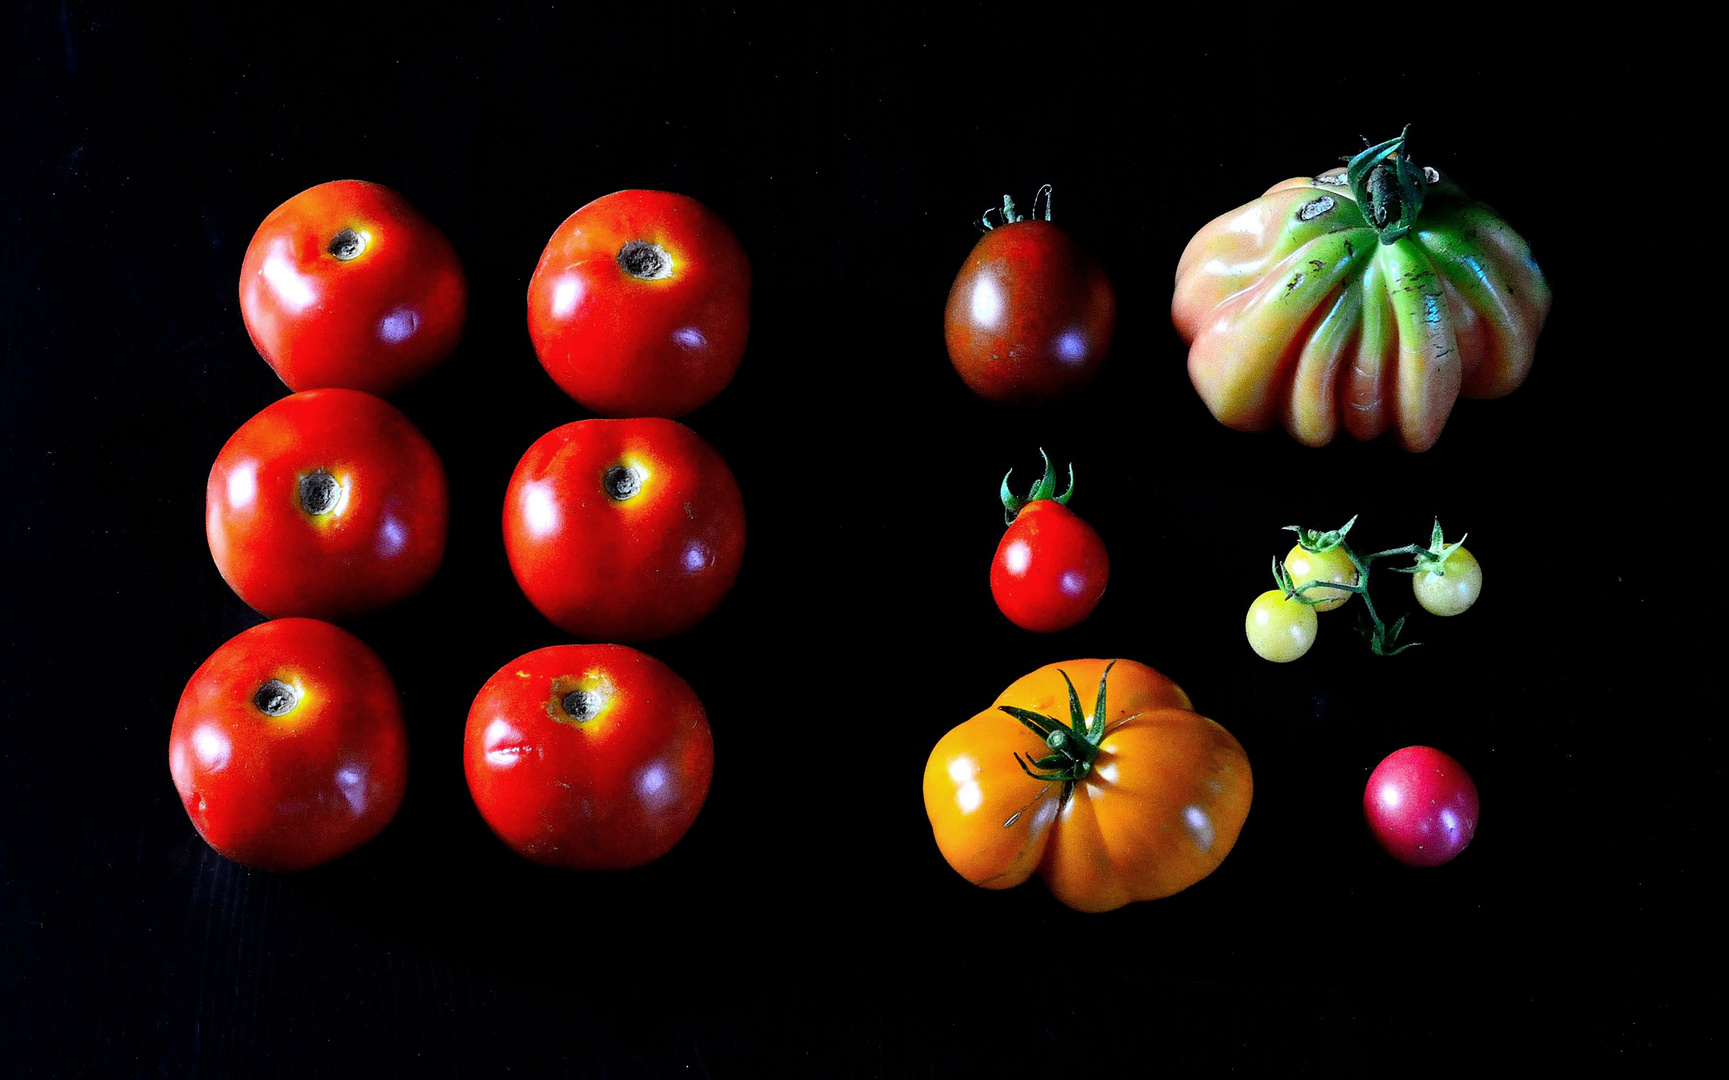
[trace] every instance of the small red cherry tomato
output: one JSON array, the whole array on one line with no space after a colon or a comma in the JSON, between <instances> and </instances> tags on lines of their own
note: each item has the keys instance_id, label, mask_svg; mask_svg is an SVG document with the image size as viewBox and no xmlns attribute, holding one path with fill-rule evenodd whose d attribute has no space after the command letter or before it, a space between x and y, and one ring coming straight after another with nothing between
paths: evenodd
<instances>
[{"instance_id":1,"label":"small red cherry tomato","mask_svg":"<svg viewBox=\"0 0 1729 1080\"><path fill-rule=\"evenodd\" d=\"M244 255L239 291L242 316L254 345L292 391L339 387L387 395L419 378L455 350L466 318L467 286L461 263L446 236L395 191L373 183L347 180L317 185L288 200L265 217Z\"/></svg>"},{"instance_id":2,"label":"small red cherry tomato","mask_svg":"<svg viewBox=\"0 0 1729 1080\"><path fill-rule=\"evenodd\" d=\"M1436 866L1454 859L1472 840L1479 817L1479 796L1471 777L1456 760L1441 751L1425 746L1410 746L1388 755L1371 774L1364 793L1364 812L1372 834L1383 849L1399 862L1418 867Z\"/></svg>"},{"instance_id":3,"label":"small red cherry tomato","mask_svg":"<svg viewBox=\"0 0 1729 1080\"><path fill-rule=\"evenodd\" d=\"M400 411L382 399L354 390L326 389L295 394L274 402L244 424L222 447L207 484L207 538L219 572L245 603L269 617L296 615L335 619L380 609L415 593L431 579L442 561L448 524L448 492L444 467L430 443Z\"/></svg>"},{"instance_id":4,"label":"small red cherry tomato","mask_svg":"<svg viewBox=\"0 0 1729 1080\"><path fill-rule=\"evenodd\" d=\"M169 765L174 784L196 830L217 852L234 861L265 870L295 871L330 861L372 839L394 818L404 795L408 744L397 691L382 660L359 639L333 624L294 617L265 623L242 632L220 647L195 672L181 696L169 740Z\"/></svg>"},{"instance_id":5,"label":"small red cherry tomato","mask_svg":"<svg viewBox=\"0 0 1729 1080\"><path fill-rule=\"evenodd\" d=\"M1009 527L999 543L991 567L991 589L1000 610L1015 624L1030 631L1052 632L1072 627L1087 618L1098 604L1109 579L1109 557L1098 532L1066 506L1073 489L1072 466L1068 490L1056 497L1056 476L1047 456L1045 474L1024 501L1010 494L1006 475L1001 490Z\"/></svg>"},{"instance_id":6,"label":"small red cherry tomato","mask_svg":"<svg viewBox=\"0 0 1729 1080\"><path fill-rule=\"evenodd\" d=\"M646 640L664 637L693 626L721 603L739 574L745 543L744 508L739 488L724 459L690 428L668 419L582 420L554 429L533 444L520 460L507 490L503 519L504 542L511 569L529 601L565 632L593 640Z\"/></svg>"},{"instance_id":7,"label":"small red cherry tomato","mask_svg":"<svg viewBox=\"0 0 1729 1080\"><path fill-rule=\"evenodd\" d=\"M499 670L481 689L468 715L463 760L470 792L489 827L517 853L542 864L584 870L623 869L646 864L667 853L690 828L705 801L713 772L713 742L707 717L699 698L679 675L655 658L625 646L603 644L553 646L525 654Z\"/></svg>"},{"instance_id":8,"label":"small red cherry tomato","mask_svg":"<svg viewBox=\"0 0 1729 1080\"><path fill-rule=\"evenodd\" d=\"M1031 405L1074 394L1093 380L1108 353L1114 331L1117 304L1109 280L1096 260L1049 220L1048 186L1042 219L1037 198L1032 219L1019 217L1010 198L1004 199L1003 225L991 227L988 213L983 221L988 230L969 256L951 287L945 315L945 335L950 359L963 380L977 394L998 404Z\"/></svg>"},{"instance_id":9,"label":"small red cherry tomato","mask_svg":"<svg viewBox=\"0 0 1729 1080\"><path fill-rule=\"evenodd\" d=\"M552 235L535 270L528 290L528 327L537 357L559 387L584 407L606 416L681 416L710 401L728 385L739 367L748 337L751 268L743 248L728 226L702 203L688 197L659 191L625 190L596 199L569 216Z\"/></svg>"}]
</instances>

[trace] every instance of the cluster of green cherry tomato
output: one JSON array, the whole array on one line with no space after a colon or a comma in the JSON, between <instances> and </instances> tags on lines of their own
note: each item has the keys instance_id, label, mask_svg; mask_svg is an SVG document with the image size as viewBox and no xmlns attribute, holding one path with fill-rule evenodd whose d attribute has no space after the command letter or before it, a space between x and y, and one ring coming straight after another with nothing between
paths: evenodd
<instances>
[{"instance_id":1,"label":"cluster of green cherry tomato","mask_svg":"<svg viewBox=\"0 0 1729 1080\"><path fill-rule=\"evenodd\" d=\"M270 619L222 645L187 683L170 733L170 772L196 830L222 855L264 869L296 870L331 860L372 838L393 818L406 786L407 738L396 688L376 652L334 623L402 601L430 581L443 559L450 497L438 452L386 396L425 374L454 350L466 320L467 280L449 240L399 195L378 185L344 180L311 188L274 210L259 227L241 266L240 305L252 342L292 392L245 423L222 449L207 481L207 537L217 568L241 599ZM665 192L621 191L586 204L555 230L530 281L526 321L537 357L560 389L599 417L558 426L527 448L508 483L502 529L509 565L526 598L562 632L591 641L644 643L694 627L720 604L738 576L746 538L742 494L723 457L677 418L712 400L734 378L749 336L750 262L730 228L697 200ZM1402 137L1364 150L1346 168L1287 182L1202 229L1181 258L1173 310L1197 391L1224 424L1255 431L1279 421L1304 443L1391 433L1410 451L1432 446L1456 397L1506 394L1524 378L1549 292L1519 237L1437 172L1412 165ZM1004 889L1037 874L1069 906L1092 911L1171 894L1207 876L1229 853L1247 816L1254 784L1242 745L1158 671L1130 660L1074 660L1035 670L938 742L926 765L923 796L939 851L967 881ZM713 739L701 700L672 669L625 643L542 647L503 665L478 692L465 727L464 770L479 813L508 846L539 863L589 870L639 866L669 851L697 818L713 775ZM1115 333L1116 299L1099 263L1052 222L1048 186L1023 216L1007 196L952 285L944 318L948 354L963 382L988 401L1029 407L1081 391L1097 374ZM1439 616L1464 611L1482 588L1476 559L1435 530L1431 543L1358 556L1345 541L1349 525L1330 532L1304 531L1245 620L1250 646L1268 660L1293 661L1311 646L1321 613L1362 596L1376 653L1396 653L1403 620L1386 627L1366 591L1373 561L1408 554L1417 602ZM1072 510L1050 459L1024 499L1001 484L1007 527L990 567L991 593L1004 616L1029 631L1056 633L1087 619L1101 600L1111 569L1103 539ZM1478 812L1476 788L1456 760L1428 747L1406 747L1381 762L1364 792L1364 813L1383 848L1413 866L1443 863L1470 842ZM1427 303L1425 320L1399 318L1410 303Z\"/></svg>"}]
</instances>

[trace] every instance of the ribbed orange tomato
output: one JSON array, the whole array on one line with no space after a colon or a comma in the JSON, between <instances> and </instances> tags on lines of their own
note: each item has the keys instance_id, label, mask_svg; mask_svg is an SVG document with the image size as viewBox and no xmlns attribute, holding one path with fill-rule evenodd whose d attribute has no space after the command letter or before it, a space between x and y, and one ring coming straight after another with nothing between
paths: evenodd
<instances>
[{"instance_id":1,"label":"ribbed orange tomato","mask_svg":"<svg viewBox=\"0 0 1729 1080\"><path fill-rule=\"evenodd\" d=\"M1171 680L1143 663L1091 659L1048 665L1016 681L987 709L952 730L937 743L924 770L924 800L939 849L956 871L975 884L992 889L1016 886L1037 872L1059 900L1081 911L1103 911L1176 893L1211 873L1233 849L1253 797L1250 765L1240 744L1225 728L1193 711L1188 696ZM1095 694L1090 715L1082 710L1079 691Z\"/></svg>"}]
</instances>

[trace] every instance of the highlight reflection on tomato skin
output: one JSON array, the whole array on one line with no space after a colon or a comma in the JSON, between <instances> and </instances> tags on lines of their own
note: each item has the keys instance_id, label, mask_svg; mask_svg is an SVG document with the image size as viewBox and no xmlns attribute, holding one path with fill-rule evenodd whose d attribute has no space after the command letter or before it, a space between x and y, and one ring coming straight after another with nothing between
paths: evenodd
<instances>
[{"instance_id":1,"label":"highlight reflection on tomato skin","mask_svg":"<svg viewBox=\"0 0 1729 1080\"><path fill-rule=\"evenodd\" d=\"M289 199L266 216L245 253L239 287L242 315L255 347L292 391L337 387L387 395L415 381L448 356L459 342L466 318L467 286L461 263L447 237L395 190L362 181L344 180L317 185Z\"/></svg>"},{"instance_id":2,"label":"highlight reflection on tomato skin","mask_svg":"<svg viewBox=\"0 0 1729 1080\"><path fill-rule=\"evenodd\" d=\"M443 560L449 517L448 485L442 463L429 442L403 413L380 398L356 391L330 388L291 395L266 407L235 432L216 459L207 484L206 533L218 571L244 602L265 615L339 619L383 608L417 592L433 577ZM319 513L308 513L301 485L322 480L329 485Z\"/></svg>"},{"instance_id":3,"label":"highlight reflection on tomato skin","mask_svg":"<svg viewBox=\"0 0 1729 1080\"><path fill-rule=\"evenodd\" d=\"M179 702L169 740L169 771L187 814L200 835L223 857L264 870L294 871L325 863L371 840L394 818L405 792L408 742L396 687L382 661L366 644L337 626L313 619L291 618L267 622L239 634L215 651L191 677ZM262 695L273 682L283 688L274 700Z\"/></svg>"},{"instance_id":4,"label":"highlight reflection on tomato skin","mask_svg":"<svg viewBox=\"0 0 1729 1080\"><path fill-rule=\"evenodd\" d=\"M671 668L644 653L619 645L566 645L533 650L499 669L479 692L470 710L464 741L464 769L475 804L493 831L517 853L542 864L573 869L624 869L649 863L667 853L690 828L706 799L713 772L713 743L707 716L694 691Z\"/></svg>"}]
</instances>

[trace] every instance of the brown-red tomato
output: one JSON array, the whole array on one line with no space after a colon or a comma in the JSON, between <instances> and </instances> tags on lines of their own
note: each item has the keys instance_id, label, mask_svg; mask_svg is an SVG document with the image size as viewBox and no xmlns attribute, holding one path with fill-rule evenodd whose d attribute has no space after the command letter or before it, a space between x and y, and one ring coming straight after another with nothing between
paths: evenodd
<instances>
[{"instance_id":1,"label":"brown-red tomato","mask_svg":"<svg viewBox=\"0 0 1729 1080\"><path fill-rule=\"evenodd\" d=\"M515 851L541 864L584 870L623 869L648 863L667 853L690 828L705 801L713 770L713 745L709 723L700 700L678 673L652 657L622 645L558 645L525 654L500 669L483 687L470 708L465 735L464 766L471 795L490 828Z\"/></svg>"},{"instance_id":2,"label":"brown-red tomato","mask_svg":"<svg viewBox=\"0 0 1729 1080\"><path fill-rule=\"evenodd\" d=\"M538 358L559 387L584 407L606 416L682 416L711 400L732 381L742 359L748 334L751 270L745 251L726 223L696 199L665 192L629 189L596 199L569 216L552 235L535 270L528 292L528 329Z\"/></svg>"},{"instance_id":3,"label":"brown-red tomato","mask_svg":"<svg viewBox=\"0 0 1729 1080\"><path fill-rule=\"evenodd\" d=\"M418 591L438 570L445 548L449 511L445 468L429 442L399 410L380 398L354 390L328 389L293 394L267 407L239 428L219 453L207 484L207 536L218 570L243 601L265 615L341 618L383 608Z\"/></svg>"},{"instance_id":4,"label":"brown-red tomato","mask_svg":"<svg viewBox=\"0 0 1729 1080\"><path fill-rule=\"evenodd\" d=\"M1034 405L1073 394L1092 382L1108 353L1115 327L1116 303L1110 282L1095 258L1049 220L1048 202L1044 217L1023 218L1015 216L1012 201L1005 199L1004 224L988 229L964 263L951 288L945 314L945 337L951 361L965 383L981 397L1003 404Z\"/></svg>"},{"instance_id":5,"label":"brown-red tomato","mask_svg":"<svg viewBox=\"0 0 1729 1080\"><path fill-rule=\"evenodd\" d=\"M265 870L300 870L332 860L375 837L396 815L406 786L407 740L397 690L383 662L365 643L335 625L311 619L293 618L263 623L239 634L216 650L191 677L178 704L169 742L170 774L193 825L214 850L232 860Z\"/></svg>"},{"instance_id":6,"label":"brown-red tomato","mask_svg":"<svg viewBox=\"0 0 1729 1080\"><path fill-rule=\"evenodd\" d=\"M387 395L419 378L455 350L466 318L467 286L461 263L446 236L397 192L377 184L348 179L317 185L288 200L265 217L245 253L239 287L242 316L256 348L292 391L339 387Z\"/></svg>"},{"instance_id":7,"label":"brown-red tomato","mask_svg":"<svg viewBox=\"0 0 1729 1080\"><path fill-rule=\"evenodd\" d=\"M576 421L548 432L526 451L509 482L503 516L505 547L512 571L531 604L569 634L594 640L645 640L664 637L694 625L720 604L739 574L745 543L744 506L738 486L723 457L691 429L666 418Z\"/></svg>"}]
</instances>

